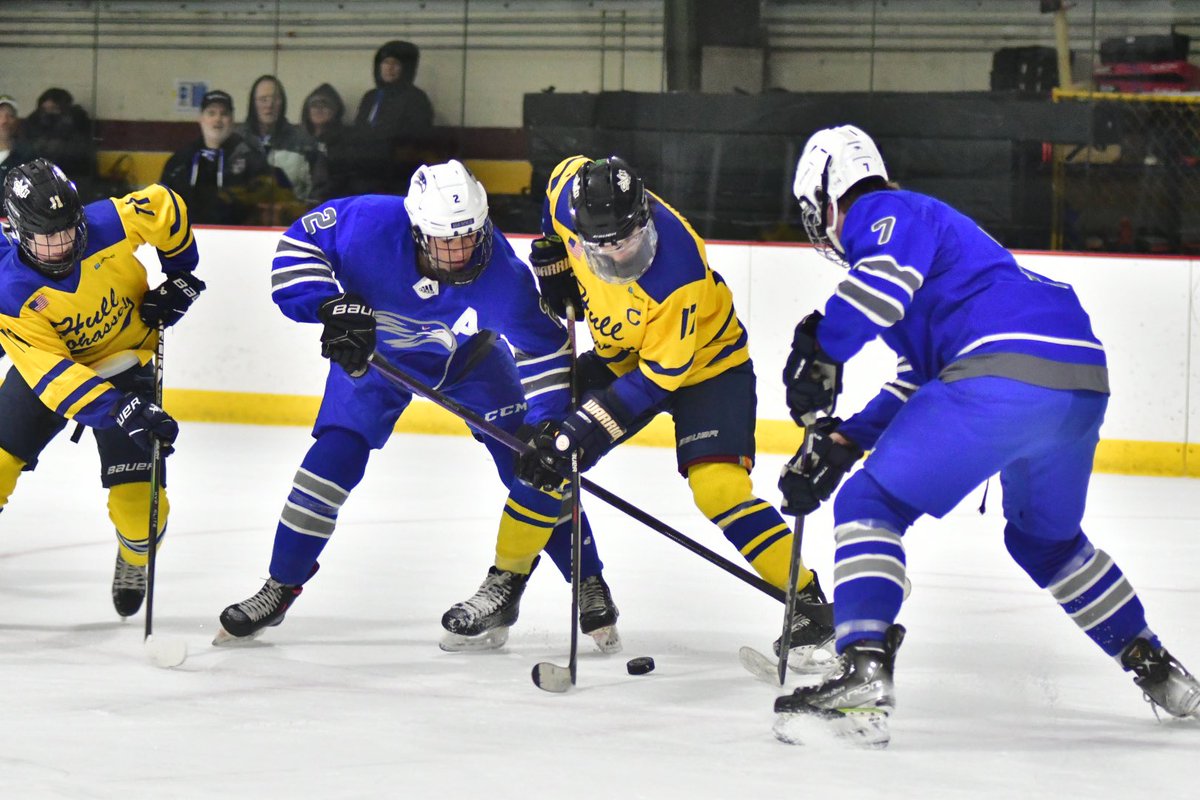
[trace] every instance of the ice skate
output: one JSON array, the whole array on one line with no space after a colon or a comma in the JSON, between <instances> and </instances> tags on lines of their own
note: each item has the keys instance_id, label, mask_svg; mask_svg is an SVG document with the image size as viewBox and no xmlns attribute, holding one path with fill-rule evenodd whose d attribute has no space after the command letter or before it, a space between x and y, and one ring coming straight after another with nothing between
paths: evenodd
<instances>
[{"instance_id":1,"label":"ice skate","mask_svg":"<svg viewBox=\"0 0 1200 800\"><path fill-rule=\"evenodd\" d=\"M821 674L827 672L834 664L836 657L833 617L833 605L827 601L814 571L812 581L797 592L791 631L790 651L788 661L788 668L802 674ZM778 657L782 637L775 639L773 646L774 654Z\"/></svg>"},{"instance_id":2,"label":"ice skate","mask_svg":"<svg viewBox=\"0 0 1200 800\"><path fill-rule=\"evenodd\" d=\"M220 615L221 628L212 642L218 646L250 641L258 637L265 628L280 625L291 605L304 589L301 585L283 584L273 578L269 578L260 590L250 598L227 607ZM320 567L315 564L309 577Z\"/></svg>"},{"instance_id":3,"label":"ice skate","mask_svg":"<svg viewBox=\"0 0 1200 800\"><path fill-rule=\"evenodd\" d=\"M1179 718L1200 718L1200 683L1163 647L1154 648L1146 638L1138 638L1128 645L1121 655L1121 665L1133 673L1135 683L1142 689L1144 697L1151 705L1157 717L1160 708L1172 716Z\"/></svg>"},{"instance_id":4,"label":"ice skate","mask_svg":"<svg viewBox=\"0 0 1200 800\"><path fill-rule=\"evenodd\" d=\"M580 584L579 607L579 620L581 632L592 637L600 651L607 654L619 653L623 647L616 625L619 612L612 599L610 591L602 575L598 574L583 579Z\"/></svg>"},{"instance_id":5,"label":"ice skate","mask_svg":"<svg viewBox=\"0 0 1200 800\"><path fill-rule=\"evenodd\" d=\"M530 576L497 568L493 566L474 595L466 601L454 604L442 617L441 624L447 632L439 644L441 649L450 652L489 650L503 646L508 639L508 629L518 620L520 599ZM529 574L538 563L539 558L534 561Z\"/></svg>"},{"instance_id":6,"label":"ice skate","mask_svg":"<svg viewBox=\"0 0 1200 800\"><path fill-rule=\"evenodd\" d=\"M115 564L111 591L114 608L121 617L128 617L137 613L141 608L147 589L146 567L129 564L118 551Z\"/></svg>"},{"instance_id":7,"label":"ice skate","mask_svg":"<svg viewBox=\"0 0 1200 800\"><path fill-rule=\"evenodd\" d=\"M849 644L840 657L839 669L819 686L797 689L793 694L777 697L774 708L777 716L774 728L775 736L788 744L801 744L805 724L813 717L829 721L835 734L862 746L878 748L886 747L890 740L888 718L894 706L893 672L895 655L904 637L905 629L899 625L892 625L887 630L884 641L865 640Z\"/></svg>"}]
</instances>

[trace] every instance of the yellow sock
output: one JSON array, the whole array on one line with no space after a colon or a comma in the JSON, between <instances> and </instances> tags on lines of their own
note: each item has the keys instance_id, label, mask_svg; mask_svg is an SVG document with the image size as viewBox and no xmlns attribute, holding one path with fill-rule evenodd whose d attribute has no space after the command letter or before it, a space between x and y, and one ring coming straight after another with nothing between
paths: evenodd
<instances>
[{"instance_id":1,"label":"yellow sock","mask_svg":"<svg viewBox=\"0 0 1200 800\"><path fill-rule=\"evenodd\" d=\"M150 482L138 482L117 485L109 489L108 505L109 515L116 529L120 552L124 560L131 564L140 566L146 564L148 555ZM165 488L160 486L159 495L158 541L160 548L169 513L169 505Z\"/></svg>"}]
</instances>

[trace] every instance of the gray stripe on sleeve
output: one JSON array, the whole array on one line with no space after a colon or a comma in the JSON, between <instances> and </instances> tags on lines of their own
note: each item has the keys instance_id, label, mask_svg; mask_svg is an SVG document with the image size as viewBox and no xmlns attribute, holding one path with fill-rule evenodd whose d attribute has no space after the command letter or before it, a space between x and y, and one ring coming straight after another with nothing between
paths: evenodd
<instances>
[{"instance_id":1,"label":"gray stripe on sleeve","mask_svg":"<svg viewBox=\"0 0 1200 800\"><path fill-rule=\"evenodd\" d=\"M903 319L904 312L898 301L890 298L886 300L879 295L872 293L856 282L849 280L844 280L838 287L836 293L864 314L875 323L888 328Z\"/></svg>"}]
</instances>

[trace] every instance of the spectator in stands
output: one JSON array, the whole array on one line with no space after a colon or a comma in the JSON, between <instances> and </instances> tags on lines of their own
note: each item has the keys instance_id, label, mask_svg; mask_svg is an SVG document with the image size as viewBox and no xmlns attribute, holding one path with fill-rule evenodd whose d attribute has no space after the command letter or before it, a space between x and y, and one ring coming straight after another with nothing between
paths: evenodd
<instances>
[{"instance_id":1,"label":"spectator in stands","mask_svg":"<svg viewBox=\"0 0 1200 800\"><path fill-rule=\"evenodd\" d=\"M355 120L355 126L365 133L369 152L374 162L369 173L380 178L379 191L398 194L407 191L412 173L424 162L430 146L433 123L433 108L426 93L414 85L419 59L419 48L410 42L395 40L383 44L375 54L373 76L376 88L365 93L360 101Z\"/></svg>"},{"instance_id":2,"label":"spectator in stands","mask_svg":"<svg viewBox=\"0 0 1200 800\"><path fill-rule=\"evenodd\" d=\"M371 192L374 186L364 181L363 161L359 139L355 134L355 129L344 123L345 106L340 95L332 85L323 83L311 92L305 101L301 119L302 126L317 141L318 147L323 155L328 173L324 195L317 199L321 202L330 199Z\"/></svg>"},{"instance_id":3,"label":"spectator in stands","mask_svg":"<svg viewBox=\"0 0 1200 800\"><path fill-rule=\"evenodd\" d=\"M272 169L265 156L234 131L232 96L223 91L213 90L205 94L201 102L199 119L200 137L188 146L174 153L165 165L160 182L184 198L193 223L234 225L257 221L257 210L246 198L260 190L256 183L272 181Z\"/></svg>"},{"instance_id":4,"label":"spectator in stands","mask_svg":"<svg viewBox=\"0 0 1200 800\"><path fill-rule=\"evenodd\" d=\"M249 97L249 108L245 122L237 126L235 130L264 155L269 163L281 174L295 200L304 205L310 205L323 194L325 188L317 183L326 172L316 140L301 128L286 119L287 99L282 83L274 76L265 74L254 81Z\"/></svg>"},{"instance_id":5,"label":"spectator in stands","mask_svg":"<svg viewBox=\"0 0 1200 800\"><path fill-rule=\"evenodd\" d=\"M58 165L65 174L79 185L79 192L85 203L91 199L88 187L97 174L97 152L92 133L92 123L87 113L75 103L72 95L63 88L49 88L38 98L37 107L23 123L23 134L36 156L45 158Z\"/></svg>"},{"instance_id":6,"label":"spectator in stands","mask_svg":"<svg viewBox=\"0 0 1200 800\"><path fill-rule=\"evenodd\" d=\"M14 99L7 95L0 94L0 185L2 185L9 170L34 159L33 152L24 140L18 137L20 124L19 109Z\"/></svg>"}]
</instances>

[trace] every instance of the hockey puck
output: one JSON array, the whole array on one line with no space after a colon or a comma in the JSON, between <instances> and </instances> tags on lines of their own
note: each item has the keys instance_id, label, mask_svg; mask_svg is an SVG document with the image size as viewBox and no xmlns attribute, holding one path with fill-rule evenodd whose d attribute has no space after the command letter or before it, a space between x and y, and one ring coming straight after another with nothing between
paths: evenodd
<instances>
[{"instance_id":1,"label":"hockey puck","mask_svg":"<svg viewBox=\"0 0 1200 800\"><path fill-rule=\"evenodd\" d=\"M653 671L655 667L655 663L652 657L639 657L631 659L627 663L627 670L630 675L641 675L649 673Z\"/></svg>"}]
</instances>

